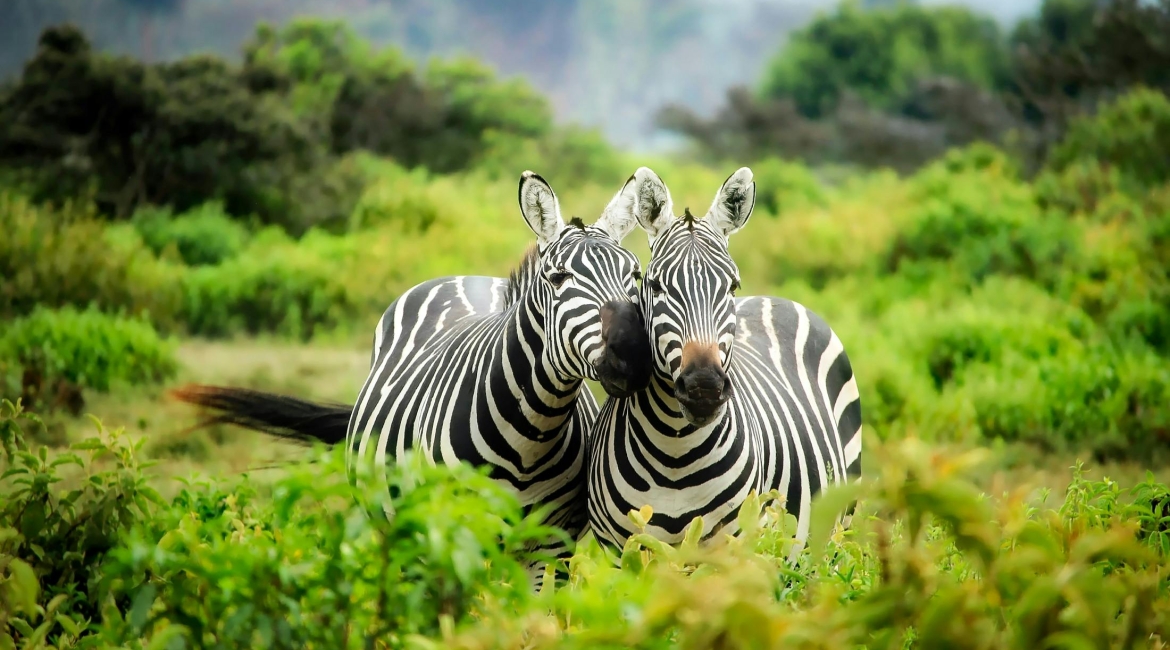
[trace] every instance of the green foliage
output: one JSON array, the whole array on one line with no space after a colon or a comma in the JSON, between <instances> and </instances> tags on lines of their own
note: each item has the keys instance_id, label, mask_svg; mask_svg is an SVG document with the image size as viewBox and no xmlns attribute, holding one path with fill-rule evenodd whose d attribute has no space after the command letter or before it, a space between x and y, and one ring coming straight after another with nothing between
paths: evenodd
<instances>
[{"instance_id":1,"label":"green foliage","mask_svg":"<svg viewBox=\"0 0 1170 650\"><path fill-rule=\"evenodd\" d=\"M235 257L248 241L250 234L245 227L225 214L221 203L210 203L176 216L166 209L143 209L136 212L133 221L144 242L156 255L162 254L168 247L172 247L184 263L191 266L214 265Z\"/></svg>"},{"instance_id":2,"label":"green foliage","mask_svg":"<svg viewBox=\"0 0 1170 650\"><path fill-rule=\"evenodd\" d=\"M551 179L571 179L576 183L594 182L608 187L629 173L626 161L596 130L577 127L557 128L539 139L519 137L511 133L494 130L485 133L485 149L481 162L475 166L477 171L485 171L492 179L510 179L516 175L516 169L540 170L541 175Z\"/></svg>"},{"instance_id":3,"label":"green foliage","mask_svg":"<svg viewBox=\"0 0 1170 650\"><path fill-rule=\"evenodd\" d=\"M69 306L58 310L39 307L31 314L9 322L0 337L0 371L7 369L6 383L12 385L17 374L21 377L21 389L28 403L52 407L54 399L61 400L63 386L104 392L117 385L135 386L152 384L174 376L177 370L177 362L174 356L174 342L160 338L149 322L141 319L112 316L92 308L81 311Z\"/></svg>"},{"instance_id":4,"label":"green foliage","mask_svg":"<svg viewBox=\"0 0 1170 650\"><path fill-rule=\"evenodd\" d=\"M375 50L343 22L301 19L278 30L263 26L245 49L245 73L254 83L287 99L303 117L317 129L333 154L364 150L390 157L408 167L422 166L434 172L461 171L479 159L488 145L488 134L496 132L519 138L539 138L551 129L552 115L547 100L520 79L499 80L491 69L472 59L430 62L423 74L416 73L402 54L393 48Z\"/></svg>"},{"instance_id":5,"label":"green foliage","mask_svg":"<svg viewBox=\"0 0 1170 650\"><path fill-rule=\"evenodd\" d=\"M941 457L913 439L877 452L884 472L855 486L826 494L814 506L815 527L796 564L788 562L791 519L772 505L764 509L762 523L718 549L701 549L687 543L672 548L643 535L631 541L622 554L620 570L593 545L579 549L573 561L576 583L552 597L552 612L536 610L524 617L498 609L476 626L441 641L442 647L670 648L893 647L1031 648L1064 641L1090 647L1143 648L1151 633L1164 636L1168 622L1156 509L1165 498L1165 486L1150 482L1126 491L1110 480L1091 482L1076 474L1062 505L1038 510L1021 492L988 499L974 489L970 478L984 454ZM860 496L861 502L850 531L831 528L842 505ZM757 500L740 517L750 521L759 510Z\"/></svg>"},{"instance_id":6,"label":"green foliage","mask_svg":"<svg viewBox=\"0 0 1170 650\"><path fill-rule=\"evenodd\" d=\"M95 53L84 36L72 26L45 30L36 57L27 65L18 83L0 105L0 164L25 168L40 197L58 201L91 193L104 213L127 218L139 204L167 204L181 211L215 197L224 200L231 211L242 214L257 212L270 219L286 217L263 211L266 206L258 198L272 174L286 175L313 162L305 132L276 101L267 101L244 85L237 70L213 57L197 56L170 63L151 65Z\"/></svg>"},{"instance_id":7,"label":"green foliage","mask_svg":"<svg viewBox=\"0 0 1170 650\"><path fill-rule=\"evenodd\" d=\"M102 608L126 599L111 596L103 587L105 559L132 526L150 517L162 500L142 472L150 465L140 459L141 442L133 444L118 432L108 432L98 423L97 434L75 443L61 453L48 454L46 447L32 448L25 439L25 427L42 426L39 420L5 399L0 402L0 471L0 589L0 646L28 648L76 647L80 638L92 633L101 620Z\"/></svg>"},{"instance_id":8,"label":"green foliage","mask_svg":"<svg viewBox=\"0 0 1170 650\"><path fill-rule=\"evenodd\" d=\"M913 265L931 262L947 264L962 276L977 282L992 274L1019 275L1034 280L1046 280L1044 276L1058 267L1071 243L1072 236L1066 223L1037 210L1031 187L1017 179L1015 170L1002 156L984 160L977 149L974 158L955 153L923 170L915 179L913 200L916 208L911 214L907 226L895 241L888 255L888 269L907 272Z\"/></svg>"},{"instance_id":9,"label":"green foliage","mask_svg":"<svg viewBox=\"0 0 1170 650\"><path fill-rule=\"evenodd\" d=\"M143 440L131 445L121 432L103 430L56 456L28 446L21 420L40 423L5 401L0 412L0 441L6 453L0 461L0 603L0 641L27 647L73 647L83 635L89 647L160 647L180 637L190 645L301 647L306 643L362 648L371 636L398 648L417 635L434 636L468 622L482 599L523 609L533 602L524 565L531 544L561 533L540 524L541 512L525 515L510 490L467 466L433 467L420 457L402 458L383 481L369 481L365 490L350 486L341 453L324 454L317 463L297 468L274 485L270 499L260 501L247 481L229 489L205 484L187 486L167 505L148 484L147 464L138 460ZM111 468L97 471L97 460L114 461ZM63 473L70 464L83 469L83 475Z\"/></svg>"},{"instance_id":10,"label":"green foliage","mask_svg":"<svg viewBox=\"0 0 1170 650\"><path fill-rule=\"evenodd\" d=\"M0 189L0 269L0 319L29 314L37 307L86 306L93 302L108 310L124 309L135 314L148 313L165 324L173 311L176 299L170 270L158 264L140 242L130 241L113 245L107 238L101 222L83 206L68 205L58 210L34 206L25 197Z\"/></svg>"},{"instance_id":11,"label":"green foliage","mask_svg":"<svg viewBox=\"0 0 1170 650\"><path fill-rule=\"evenodd\" d=\"M321 644L333 647L360 647L368 636L397 648L417 635L437 636L442 629L466 623L482 597L517 607L527 604L527 578L520 560L528 543L551 534L532 516L524 517L513 494L465 465L453 469L431 467L420 458L401 458L384 483L367 492L355 491L346 480L340 453L320 459L321 467L298 469L275 485L271 502L261 505L231 494L211 504L200 494L186 491L157 520L137 529L108 566L118 589L134 593L135 606L124 620L112 619L105 634L128 641L177 634L197 646L208 642L286 648ZM200 517L189 508L192 501L218 507Z\"/></svg>"},{"instance_id":12,"label":"green foliage","mask_svg":"<svg viewBox=\"0 0 1170 650\"><path fill-rule=\"evenodd\" d=\"M1078 118L1071 124L1065 137L1050 153L1048 164L1056 171L1062 171L1080 162L1094 162L1108 169L1116 169L1122 178L1135 184L1142 189L1152 188L1170 182L1170 163L1165 152L1170 149L1170 97L1153 89L1139 88L1129 92L1101 109L1095 116Z\"/></svg>"},{"instance_id":13,"label":"green foliage","mask_svg":"<svg viewBox=\"0 0 1170 650\"><path fill-rule=\"evenodd\" d=\"M522 564L529 543L554 532L522 512L510 491L466 466L432 466L412 456L390 468L384 481L347 482L341 453L328 453L289 471L262 497L250 480L189 483L167 504L150 488L137 450L120 432L103 430L58 456L28 447L23 429L37 422L5 402L0 417L4 490L0 494L0 639L9 647L315 646L636 648L925 647L1032 648L1073 641L1086 647L1137 648L1170 634L1170 600L1164 577L1170 542L1166 532L1170 488L1150 478L1126 489L1110 479L1088 480L1078 463L1062 500L1050 505L1026 486L988 497L973 484L989 457L987 451L943 454L913 438L890 444L866 444L882 471L854 485L825 492L814 504L808 545L794 542L795 519L773 493L750 497L739 515L742 533L700 547L696 542L707 522L697 517L682 544L671 546L639 533L618 554L587 538L570 561L570 583L531 594ZM844 506L856 502L848 529L835 524ZM653 514L646 508L629 514L636 524ZM99 458L114 462L97 471Z\"/></svg>"},{"instance_id":14,"label":"green foliage","mask_svg":"<svg viewBox=\"0 0 1170 650\"><path fill-rule=\"evenodd\" d=\"M241 333L273 332L294 338L309 339L318 329L336 327L355 311L355 302L350 289L329 257L328 249L355 245L357 240L339 240L326 235L309 235L299 246L277 233L271 233L269 237L260 237L240 255L219 265L194 268L183 279L184 302L180 312L187 331L198 336L219 337Z\"/></svg>"},{"instance_id":15,"label":"green foliage","mask_svg":"<svg viewBox=\"0 0 1170 650\"><path fill-rule=\"evenodd\" d=\"M855 3L845 2L832 13L822 15L789 37L788 42L772 61L763 81L763 94L771 98L791 98L804 116L816 119L832 112L843 93L854 92L869 105L882 109L894 109L905 99L917 78L944 74L989 89L999 87L1005 82L1007 70L1005 52L995 23L964 8L922 6L915 3L899 3L894 7L863 11Z\"/></svg>"}]
</instances>

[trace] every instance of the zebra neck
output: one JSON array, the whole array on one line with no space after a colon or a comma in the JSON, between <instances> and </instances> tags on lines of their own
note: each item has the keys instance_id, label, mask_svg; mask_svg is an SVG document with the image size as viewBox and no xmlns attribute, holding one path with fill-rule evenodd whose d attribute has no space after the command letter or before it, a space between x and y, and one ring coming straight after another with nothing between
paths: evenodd
<instances>
[{"instance_id":1,"label":"zebra neck","mask_svg":"<svg viewBox=\"0 0 1170 650\"><path fill-rule=\"evenodd\" d=\"M731 412L730 405L725 411L723 417L700 428L693 425L684 416L682 408L674 394L674 383L656 372L652 377L649 387L640 393L635 405L653 425L655 432L664 437L686 440L685 445L700 445L711 433L719 431Z\"/></svg>"},{"instance_id":2,"label":"zebra neck","mask_svg":"<svg viewBox=\"0 0 1170 650\"><path fill-rule=\"evenodd\" d=\"M554 369L548 358L547 333L543 325L543 309L539 309L539 297L530 295L517 302L508 314L485 379L499 415L518 435L531 441L554 441L569 425L582 385L582 379L564 377ZM513 408L505 408L502 403L517 400ZM501 395L508 399L500 400Z\"/></svg>"}]
</instances>

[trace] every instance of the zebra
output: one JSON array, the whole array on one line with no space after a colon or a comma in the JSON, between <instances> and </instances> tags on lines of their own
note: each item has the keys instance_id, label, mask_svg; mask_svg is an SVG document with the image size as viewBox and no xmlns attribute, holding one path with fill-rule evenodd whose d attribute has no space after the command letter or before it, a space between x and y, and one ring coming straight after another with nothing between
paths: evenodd
<instances>
[{"instance_id":1,"label":"zebra","mask_svg":"<svg viewBox=\"0 0 1170 650\"><path fill-rule=\"evenodd\" d=\"M697 219L687 208L681 218L674 215L669 191L656 173L642 166L634 177L645 202L637 211L652 248L639 295L652 350L653 376L646 388L626 397L606 400L590 435L587 477L589 527L598 541L621 549L637 530L627 513L649 504L653 512L644 531L669 544L681 542L687 525L700 514L705 524L701 540L738 532L737 512L751 491L761 494L775 489L786 498L785 509L798 518L794 554L807 540L811 498L826 486L861 477L861 400L852 368L840 339L821 317L794 301L770 296L734 297L741 284L739 270L728 251L729 236L744 228L754 208L755 186L750 168L742 167L725 180L705 216Z\"/></svg>"},{"instance_id":2,"label":"zebra","mask_svg":"<svg viewBox=\"0 0 1170 650\"><path fill-rule=\"evenodd\" d=\"M290 439L347 445L346 471L353 481L359 463L373 462L376 481L385 478L386 464L409 450L420 450L430 463L487 465L492 478L514 489L527 513L538 504L552 505L544 523L562 528L572 539L579 539L585 530L584 444L599 407L583 379L597 380L609 396L625 396L649 384L649 346L637 304L641 262L619 244L637 224L632 178L614 195L595 224L586 225L577 217L565 223L553 188L540 176L527 170L521 175L518 198L522 214L537 240L507 279L483 276L449 276L422 282L403 293L386 308L374 331L370 370L353 405L323 405L289 397L234 388L192 386L177 392L180 400L221 411L207 422L232 423ZM554 540L535 548L563 559L571 553L571 546ZM535 589L542 587L545 562L533 560L528 567Z\"/></svg>"}]
</instances>

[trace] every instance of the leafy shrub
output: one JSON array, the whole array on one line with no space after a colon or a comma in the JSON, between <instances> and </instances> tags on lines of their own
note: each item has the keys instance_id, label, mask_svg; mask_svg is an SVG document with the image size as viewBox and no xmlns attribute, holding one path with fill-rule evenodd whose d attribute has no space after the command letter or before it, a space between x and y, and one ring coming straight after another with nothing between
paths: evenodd
<instances>
[{"instance_id":1,"label":"leafy shrub","mask_svg":"<svg viewBox=\"0 0 1170 650\"><path fill-rule=\"evenodd\" d=\"M832 12L821 15L793 35L771 63L763 81L763 91L768 97L791 97L803 115L814 118L831 112L844 92L854 92L874 107L893 108L904 99L916 79L926 76L944 75L975 83L988 89L1002 86L1007 77L1006 53L1002 48L997 27L991 20L959 7L924 7L906 4L866 11L854 3L845 3Z\"/></svg>"},{"instance_id":2,"label":"leafy shrub","mask_svg":"<svg viewBox=\"0 0 1170 650\"><path fill-rule=\"evenodd\" d=\"M485 133L485 150L475 169L485 171L490 178L512 180L517 176L519 170L528 169L536 171L548 179L571 179L575 184L593 183L617 187L632 172L623 156L610 145L598 130L570 126L556 129L538 138L522 137L512 133L493 130Z\"/></svg>"},{"instance_id":3,"label":"leafy shrub","mask_svg":"<svg viewBox=\"0 0 1170 650\"><path fill-rule=\"evenodd\" d=\"M155 208L138 210L133 219L136 228L149 248L156 254L160 254L170 246L174 247L182 261L191 266L214 265L236 256L247 242L249 235L248 229L225 214L221 202L214 202L199 207L177 216L171 214L171 210Z\"/></svg>"},{"instance_id":4,"label":"leafy shrub","mask_svg":"<svg viewBox=\"0 0 1170 650\"><path fill-rule=\"evenodd\" d=\"M225 646L432 647L634 648L887 647L923 646L1032 648L1071 639L1089 647L1130 648L1170 633L1170 601L1161 585L1170 543L1166 530L1170 488L1151 479L1127 489L1110 480L1088 481L1077 466L1062 501L1052 506L1019 493L985 496L973 484L988 452L941 453L915 439L865 446L883 472L816 498L807 545L797 548L792 537L795 521L770 494L750 497L739 515L742 534L702 547L695 543L707 523L697 517L683 543L672 547L638 533L616 554L587 538L571 559L569 584L532 595L522 571L523 545L553 532L524 515L508 490L467 467L432 467L413 456L389 469L385 483L354 489L345 478L341 453L330 453L276 481L269 500L261 498L250 482L189 484L167 505L147 486L136 450L116 431L74 445L78 452L113 458L114 467L78 481L78 490L56 495L50 486L73 480L60 471L82 460L73 453L52 458L25 445L17 411L8 403L0 414L5 489L0 495L0 560L0 641L20 647L108 647ZM843 505L858 502L848 530L834 525ZM651 510L631 512L632 522L645 524Z\"/></svg>"},{"instance_id":5,"label":"leafy shrub","mask_svg":"<svg viewBox=\"0 0 1170 650\"><path fill-rule=\"evenodd\" d=\"M962 390L972 401L981 432L985 437L1029 441L1054 450L1089 449L1101 457L1125 457L1135 450L1163 445L1170 436L1170 411L1165 404L1170 391L1170 375L1164 361L1150 354L1117 352L1107 348L1093 347L1081 352L1030 360L1018 357L1006 359L1001 365L985 365L970 371L964 380Z\"/></svg>"},{"instance_id":6,"label":"leafy shrub","mask_svg":"<svg viewBox=\"0 0 1170 650\"><path fill-rule=\"evenodd\" d=\"M31 313L36 307L86 306L94 302L107 311L122 309L134 314L148 314L159 323L169 323L178 297L171 269L159 265L148 250L136 241L111 242L106 237L102 225L86 207L66 206L58 210L34 206L26 198L0 190L0 300L0 319Z\"/></svg>"},{"instance_id":7,"label":"leafy shrub","mask_svg":"<svg viewBox=\"0 0 1170 650\"><path fill-rule=\"evenodd\" d=\"M391 162L385 162L377 165L376 180L367 187L354 209L349 222L349 229L357 230L390 225L406 231L424 232L440 218L444 206L428 191L426 170L419 168L408 170Z\"/></svg>"},{"instance_id":8,"label":"leafy shrub","mask_svg":"<svg viewBox=\"0 0 1170 650\"><path fill-rule=\"evenodd\" d=\"M975 283L992 274L1018 275L1031 279L1051 282L1051 272L1058 267L1072 245L1073 234L1066 222L1039 212L1030 188L1013 177L1016 169L993 162L976 171L951 172L955 159L945 159L924 170L915 179L914 208L907 225L888 252L887 269L897 272L906 267L920 267L941 263L949 264Z\"/></svg>"},{"instance_id":9,"label":"leafy shrub","mask_svg":"<svg viewBox=\"0 0 1170 650\"><path fill-rule=\"evenodd\" d=\"M784 161L774 158L770 158L753 165L752 169L757 186L756 209L775 215L796 207L812 206L817 207L827 207L827 198L825 188L806 166Z\"/></svg>"},{"instance_id":10,"label":"leafy shrub","mask_svg":"<svg viewBox=\"0 0 1170 650\"><path fill-rule=\"evenodd\" d=\"M1053 170L1063 170L1081 161L1091 161L1117 169L1123 177L1140 188L1150 188L1170 181L1170 164L1165 153L1170 147L1170 98L1157 90L1138 88L1101 107L1096 115L1081 117L1073 121L1062 141L1052 149L1047 163Z\"/></svg>"},{"instance_id":11,"label":"leafy shrub","mask_svg":"<svg viewBox=\"0 0 1170 650\"><path fill-rule=\"evenodd\" d=\"M46 407L65 406L76 412L82 407L80 388L104 392L116 385L141 385L154 383L173 376L177 370L173 343L161 338L146 320L107 315L92 308L80 311L71 307L55 310L38 307L31 315L13 320L0 337L0 372L7 366L8 384L14 384L12 375L20 373L21 392L28 403Z\"/></svg>"},{"instance_id":12,"label":"leafy shrub","mask_svg":"<svg viewBox=\"0 0 1170 650\"><path fill-rule=\"evenodd\" d=\"M139 453L145 438L134 445L117 432L108 432L98 424L97 434L75 443L65 453L49 455L46 448L33 449L25 440L25 427L40 427L40 421L6 400L0 401L0 470L0 576L0 645L7 647L73 647L81 636L90 634L98 624L106 593L103 589L105 559L131 527L149 517L162 501L142 472L150 465L141 461ZM70 465L78 467L76 472L64 473ZM125 607L125 598L114 600Z\"/></svg>"},{"instance_id":13,"label":"leafy shrub","mask_svg":"<svg viewBox=\"0 0 1170 650\"><path fill-rule=\"evenodd\" d=\"M874 450L884 472L852 487L827 492L814 506L809 541L795 565L784 560L791 540L784 514L770 505L758 525L714 551L685 543L673 548L644 535L635 536L622 551L619 570L591 544L574 556L575 584L552 598L550 612L538 608L519 616L506 609L489 609L476 625L443 640L443 647L631 648L932 647L1029 648L1072 638L1088 647L1129 648L1166 634L1168 608L1158 575L1165 562L1157 530L1162 520L1154 510L1165 498L1165 486L1149 482L1126 492L1110 481L1092 482L1075 475L1062 505L1040 509L1019 495L985 498L970 483L983 453L941 457L914 439ZM857 497L862 498L851 531L834 530L832 524L842 505Z\"/></svg>"},{"instance_id":14,"label":"leafy shrub","mask_svg":"<svg viewBox=\"0 0 1170 650\"><path fill-rule=\"evenodd\" d=\"M198 336L219 337L242 333L271 332L307 341L318 329L335 327L355 311L355 301L338 269L308 243L295 244L288 240L268 242L261 238L239 256L218 266L194 268L184 278L184 302L181 314L188 332Z\"/></svg>"},{"instance_id":15,"label":"leafy shrub","mask_svg":"<svg viewBox=\"0 0 1170 650\"><path fill-rule=\"evenodd\" d=\"M369 492L355 491L346 480L342 457L334 452L318 469L299 469L276 485L271 503L261 505L227 496L218 507L197 517L190 510L191 494L181 495L169 512L159 512L158 519L136 529L108 567L119 589L135 594L135 607L124 620L113 620L106 633L123 641L178 634L197 646L211 639L230 645L293 648L307 644L358 648L369 635L398 648L417 635L437 636L445 626L466 624L481 598L502 599L520 606L528 602L527 579L519 558L529 540L549 535L534 516L523 517L516 498L504 488L465 465L455 469L429 467L422 459L403 458L391 473L388 483ZM392 520L381 513L392 507Z\"/></svg>"}]
</instances>

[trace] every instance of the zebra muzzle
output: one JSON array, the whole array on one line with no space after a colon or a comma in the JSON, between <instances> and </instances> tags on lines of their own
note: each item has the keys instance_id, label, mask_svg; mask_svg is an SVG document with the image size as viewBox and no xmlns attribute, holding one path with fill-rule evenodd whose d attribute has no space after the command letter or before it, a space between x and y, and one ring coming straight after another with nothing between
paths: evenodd
<instances>
[{"instance_id":1,"label":"zebra muzzle","mask_svg":"<svg viewBox=\"0 0 1170 650\"><path fill-rule=\"evenodd\" d=\"M641 312L634 303L627 301L610 301L601 307L601 333L604 349L600 361L594 366L599 382L608 395L617 398L627 397L649 385L652 368L652 359L649 339Z\"/></svg>"},{"instance_id":2,"label":"zebra muzzle","mask_svg":"<svg viewBox=\"0 0 1170 650\"><path fill-rule=\"evenodd\" d=\"M729 401L733 394L732 382L719 360L718 349L716 345L704 346L694 343L690 343L683 347L683 368L675 380L674 392L688 419L698 425L704 424L717 414L720 408Z\"/></svg>"}]
</instances>

